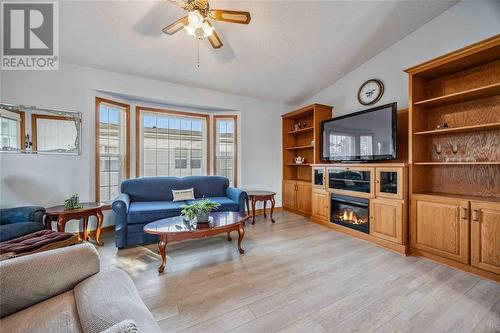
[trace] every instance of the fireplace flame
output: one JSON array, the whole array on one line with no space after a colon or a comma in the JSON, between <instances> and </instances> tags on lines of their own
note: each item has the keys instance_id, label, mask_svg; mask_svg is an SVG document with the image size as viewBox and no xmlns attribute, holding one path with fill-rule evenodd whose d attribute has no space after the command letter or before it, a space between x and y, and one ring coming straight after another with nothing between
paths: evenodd
<instances>
[{"instance_id":1,"label":"fireplace flame","mask_svg":"<svg viewBox=\"0 0 500 333\"><path fill-rule=\"evenodd\" d=\"M353 210L347 209L342 212L338 216L342 221L347 222L354 224L362 224L367 223L367 220L365 220L361 218L359 218Z\"/></svg>"}]
</instances>

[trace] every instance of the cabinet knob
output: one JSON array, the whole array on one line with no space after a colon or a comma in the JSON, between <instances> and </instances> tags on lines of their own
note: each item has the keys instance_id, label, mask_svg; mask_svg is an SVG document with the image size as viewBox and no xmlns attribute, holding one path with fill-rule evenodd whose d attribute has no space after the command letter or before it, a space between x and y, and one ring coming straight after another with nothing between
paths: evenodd
<instances>
[{"instance_id":1,"label":"cabinet knob","mask_svg":"<svg viewBox=\"0 0 500 333\"><path fill-rule=\"evenodd\" d=\"M468 218L468 209L464 207L462 207L462 214L461 218L465 220L469 219Z\"/></svg>"},{"instance_id":2,"label":"cabinet knob","mask_svg":"<svg viewBox=\"0 0 500 333\"><path fill-rule=\"evenodd\" d=\"M478 222L479 220L479 210L475 209L473 209L472 212L472 221Z\"/></svg>"}]
</instances>

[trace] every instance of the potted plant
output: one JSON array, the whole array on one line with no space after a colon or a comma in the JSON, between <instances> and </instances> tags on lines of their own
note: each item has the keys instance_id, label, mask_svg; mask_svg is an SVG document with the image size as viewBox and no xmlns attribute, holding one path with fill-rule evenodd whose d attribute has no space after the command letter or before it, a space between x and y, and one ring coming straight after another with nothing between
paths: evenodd
<instances>
[{"instance_id":1,"label":"potted plant","mask_svg":"<svg viewBox=\"0 0 500 333\"><path fill-rule=\"evenodd\" d=\"M189 205L185 205L181 206L183 208L181 214L185 220L193 220L196 216L197 222L204 223L209 222L209 215L212 210L216 210L221 205L216 202L209 199L203 199Z\"/></svg>"}]
</instances>

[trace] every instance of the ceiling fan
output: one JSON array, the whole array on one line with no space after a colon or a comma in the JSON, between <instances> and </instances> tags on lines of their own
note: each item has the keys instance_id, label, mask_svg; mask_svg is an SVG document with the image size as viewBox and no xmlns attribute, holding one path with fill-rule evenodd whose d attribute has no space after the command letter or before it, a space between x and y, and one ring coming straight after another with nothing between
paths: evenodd
<instances>
[{"instance_id":1,"label":"ceiling fan","mask_svg":"<svg viewBox=\"0 0 500 333\"><path fill-rule=\"evenodd\" d=\"M208 38L209 41L213 48L217 49L223 46L218 34L212 24L211 20L233 23L245 24L249 24L251 18L249 12L217 9L210 9L208 0L170 0L171 2L188 11L188 15L179 19L163 29L162 30L165 34L172 35L184 28L189 35L196 37L199 39Z\"/></svg>"}]
</instances>

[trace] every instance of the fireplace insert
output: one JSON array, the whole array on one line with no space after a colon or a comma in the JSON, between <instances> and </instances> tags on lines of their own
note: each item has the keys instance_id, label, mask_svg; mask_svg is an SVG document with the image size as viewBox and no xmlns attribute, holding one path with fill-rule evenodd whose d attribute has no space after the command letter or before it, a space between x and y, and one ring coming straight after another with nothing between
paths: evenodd
<instances>
[{"instance_id":1,"label":"fireplace insert","mask_svg":"<svg viewBox=\"0 0 500 333\"><path fill-rule=\"evenodd\" d=\"M369 234L369 199L359 198L345 195L331 194L331 222L337 224Z\"/></svg>"}]
</instances>

